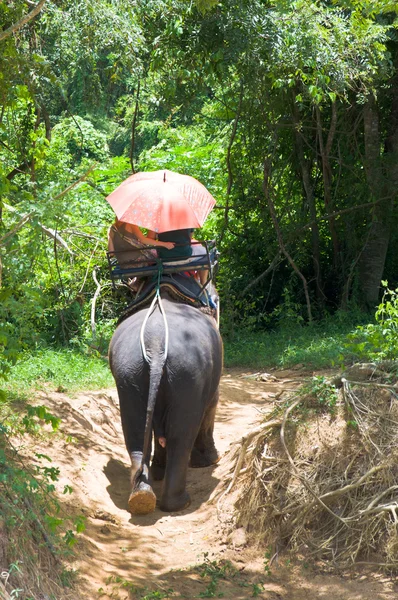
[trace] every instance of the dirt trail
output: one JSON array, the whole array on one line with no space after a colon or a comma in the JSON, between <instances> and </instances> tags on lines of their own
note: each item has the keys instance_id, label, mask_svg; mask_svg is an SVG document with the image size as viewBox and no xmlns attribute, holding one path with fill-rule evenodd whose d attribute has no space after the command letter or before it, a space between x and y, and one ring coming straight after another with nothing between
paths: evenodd
<instances>
[{"instance_id":1,"label":"dirt trail","mask_svg":"<svg viewBox=\"0 0 398 600\"><path fill-rule=\"evenodd\" d=\"M311 565L298 563L293 566L285 560L274 561L270 570L264 562L265 549L249 548L242 539L227 536L228 526L232 521L231 505L225 501L220 512L210 499L216 487L228 468L227 453L229 446L258 424L262 414L268 412L282 393L299 385L300 376L295 373L273 373L277 380L257 381L249 374L230 371L223 376L215 430L216 445L222 455L220 463L210 469L189 469L188 488L193 501L189 508L171 515L157 510L148 516L132 516L126 510L129 493L129 465L119 420L117 395L115 389L80 394L72 398L60 393L44 394L41 400L56 414L62 417L62 431L75 438L73 444L56 438L45 450L61 468L60 491L67 484L74 488L69 507L87 516L87 527L78 545L79 560L75 566L81 574L79 586L83 599L142 597L128 592L134 587L149 591L173 589L171 596L184 598L217 597L221 592L224 598L242 599L256 597L271 600L299 600L321 598L328 600L384 600L398 597L398 589L389 578L362 573L345 578L318 573ZM234 570L227 570L226 579L200 575L193 566L222 559L231 561ZM210 583L213 578L217 587L212 596L203 596ZM155 482L154 489L158 494L162 482Z\"/></svg>"}]
</instances>

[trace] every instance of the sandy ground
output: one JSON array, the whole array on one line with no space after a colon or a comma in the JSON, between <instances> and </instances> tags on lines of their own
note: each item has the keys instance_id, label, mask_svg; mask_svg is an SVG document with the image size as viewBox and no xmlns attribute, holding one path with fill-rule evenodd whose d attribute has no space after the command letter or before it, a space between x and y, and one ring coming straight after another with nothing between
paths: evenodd
<instances>
[{"instance_id":1,"label":"sandy ground","mask_svg":"<svg viewBox=\"0 0 398 600\"><path fill-rule=\"evenodd\" d=\"M257 425L283 393L296 388L304 376L297 372L273 372L274 379L259 382L249 373L226 371L222 379L221 396L215 426L216 444L222 456L218 465L210 468L189 470L188 487L192 500L190 507L179 513L167 514L157 510L148 516L132 516L126 510L129 493L129 465L119 421L117 394L115 389L86 393L71 397L61 393L42 394L40 401L62 418L62 431L73 438L72 442L58 435L43 449L61 469L60 490L67 484L73 487L74 493L65 502L65 508L87 516L87 526L77 545L75 568L80 574L77 587L83 599L142 598L146 593L149 598L180 598L219 597L241 599L254 597L271 600L303 600L314 599L337 600L381 600L398 598L398 584L388 576L362 571L339 575L331 574L297 557L277 556L270 562L270 548L250 545L241 530L234 533L233 503L225 496L219 505L213 499L217 492L217 486L231 467L228 452L231 445ZM155 492L160 491L161 481L154 485Z\"/></svg>"}]
</instances>

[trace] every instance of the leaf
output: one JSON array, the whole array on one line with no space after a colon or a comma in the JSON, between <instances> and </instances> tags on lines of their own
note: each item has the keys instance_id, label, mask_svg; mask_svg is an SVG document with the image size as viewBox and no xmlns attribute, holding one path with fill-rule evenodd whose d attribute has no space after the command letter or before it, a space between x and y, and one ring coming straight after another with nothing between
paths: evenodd
<instances>
[{"instance_id":1,"label":"leaf","mask_svg":"<svg viewBox=\"0 0 398 600\"><path fill-rule=\"evenodd\" d=\"M76 532L79 533L83 532L86 528L86 522L87 520L85 516L81 515L80 515L76 517L74 521L76 529Z\"/></svg>"},{"instance_id":2,"label":"leaf","mask_svg":"<svg viewBox=\"0 0 398 600\"><path fill-rule=\"evenodd\" d=\"M64 519L57 518L50 515L45 515L45 519L50 531L54 532L57 528L63 524L64 520Z\"/></svg>"},{"instance_id":3,"label":"leaf","mask_svg":"<svg viewBox=\"0 0 398 600\"><path fill-rule=\"evenodd\" d=\"M52 462L52 459L46 455L41 453L34 453L37 458L43 458L49 462Z\"/></svg>"}]
</instances>

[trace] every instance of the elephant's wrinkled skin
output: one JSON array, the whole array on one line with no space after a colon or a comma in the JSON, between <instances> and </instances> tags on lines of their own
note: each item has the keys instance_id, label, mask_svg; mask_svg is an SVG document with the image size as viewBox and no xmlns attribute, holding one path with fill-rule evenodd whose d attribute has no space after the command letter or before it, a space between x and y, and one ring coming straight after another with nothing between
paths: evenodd
<instances>
[{"instance_id":1,"label":"elephant's wrinkled skin","mask_svg":"<svg viewBox=\"0 0 398 600\"><path fill-rule=\"evenodd\" d=\"M132 490L129 500L129 512L145 514L155 509L156 499L149 481L150 442L148 437L146 457L143 462L144 434L147 420L151 422L151 416L147 412L147 406L153 401L155 405L152 424L155 436L155 446L150 475L155 479L164 479L159 509L167 512L180 510L189 505L190 499L186 489L186 480L188 464L193 467L206 467L218 461L218 455L213 438L214 419L218 397L218 388L222 365L222 341L213 319L192 306L176 303L166 297L162 301L169 329L169 341L167 357L164 363L165 327L159 308L155 308L145 326L145 348L150 361L150 367L145 360L140 343L140 331L148 309L143 309L124 320L117 328L111 341L109 355L111 369L116 382L119 398L122 424L126 446L132 463ZM157 439L161 436L166 438L166 448L162 448Z\"/></svg>"}]
</instances>

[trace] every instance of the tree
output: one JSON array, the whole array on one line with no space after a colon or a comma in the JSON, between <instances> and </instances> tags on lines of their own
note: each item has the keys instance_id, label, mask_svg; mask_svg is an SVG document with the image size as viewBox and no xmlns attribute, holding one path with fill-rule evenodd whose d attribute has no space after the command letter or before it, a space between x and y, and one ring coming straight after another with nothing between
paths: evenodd
<instances>
[{"instance_id":1,"label":"tree","mask_svg":"<svg viewBox=\"0 0 398 600\"><path fill-rule=\"evenodd\" d=\"M198 89L210 88L212 97L223 112L222 123L230 122L232 142L226 155L230 196L222 231L230 231L232 238L222 234L229 247L239 247L234 232L245 236L246 245L253 233L258 240L256 251L265 268L277 251L276 243L288 253L303 284L301 295L303 301L308 289L319 305L347 306L350 296L371 305L376 300L389 240L389 224L391 220L391 196L395 174L387 165L392 164L395 119L390 108L390 127L384 119L378 137L370 125L371 97L377 97L376 115L393 98L395 67L389 59L395 52L390 32L395 19L394 7L364 2L345 3L275 2L272 6L259 2L244 3L224 2L200 17L191 10L180 11L179 17L162 14L164 45L157 45L151 68L161 74L189 69L189 80L185 86L188 96L194 81ZM258 276L255 265L246 263L241 246L231 267L240 288L245 279ZM182 75L176 79L175 95L185 82ZM262 189L267 190L267 204L273 215L272 219L264 201ZM167 97L168 83L162 86L159 78L160 91ZM279 232L273 243L269 236L273 228ZM383 180L383 186L376 185L375 171ZM384 139L389 140L389 150L381 151ZM267 239L268 253L261 247ZM264 163L266 183L263 187ZM388 18L380 15L389 10ZM364 173L364 155L367 167Z\"/></svg>"}]
</instances>

